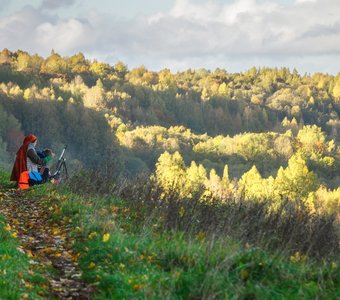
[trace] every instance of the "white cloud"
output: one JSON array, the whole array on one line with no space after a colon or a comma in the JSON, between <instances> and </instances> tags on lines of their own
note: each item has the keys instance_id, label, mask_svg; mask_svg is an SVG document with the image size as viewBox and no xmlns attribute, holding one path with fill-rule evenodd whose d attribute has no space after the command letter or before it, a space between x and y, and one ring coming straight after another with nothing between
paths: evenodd
<instances>
[{"instance_id":1,"label":"white cloud","mask_svg":"<svg viewBox=\"0 0 340 300\"><path fill-rule=\"evenodd\" d=\"M51 9L51 10L63 7L67 7L71 6L77 2L77 0L43 0L41 4L41 8L46 9Z\"/></svg>"},{"instance_id":2,"label":"white cloud","mask_svg":"<svg viewBox=\"0 0 340 300\"><path fill-rule=\"evenodd\" d=\"M0 44L12 50L20 48L26 50L40 51L38 47L34 50L34 28L40 24L38 23L47 21L47 18L42 15L31 7L25 7L24 9L14 14L0 19Z\"/></svg>"},{"instance_id":3,"label":"white cloud","mask_svg":"<svg viewBox=\"0 0 340 300\"><path fill-rule=\"evenodd\" d=\"M270 1L265 2L260 4L255 0L240 0L232 2L229 4L220 5L222 4L217 4L213 1L208 1L203 4L197 4L193 1L187 0L176 0L175 4L169 15L175 17L180 18L184 18L190 20L194 20L200 22L220 22L226 24L231 24L235 23L242 14L251 14L256 16L260 13L270 12L278 6L278 5Z\"/></svg>"},{"instance_id":4,"label":"white cloud","mask_svg":"<svg viewBox=\"0 0 340 300\"><path fill-rule=\"evenodd\" d=\"M337 24L340 20L340 6L334 1L329 0L317 2L313 5L285 6L269 3L259 3L254 0L242 0L236 1L231 4L218 5L210 1L204 4L196 4L192 1L186 0L177 0L174 7L169 13L150 18L147 28L137 28L136 36L142 31L147 31L148 36L154 37L159 49L173 45L173 49L169 48L168 54L180 52L184 55L201 55L205 53L211 53L211 55L226 54L232 55L245 54L285 54L292 55L324 53L340 51L340 35L337 31ZM162 35L158 34L162 29ZM332 34L328 34L331 29Z\"/></svg>"},{"instance_id":5,"label":"white cloud","mask_svg":"<svg viewBox=\"0 0 340 300\"><path fill-rule=\"evenodd\" d=\"M38 25L35 30L35 34L36 44L42 49L48 52L53 44L54 50L64 53L76 52L79 48L81 49L93 43L93 34L89 35L91 30L86 23L82 23L80 20L74 19L70 19L65 21L59 21L56 23L45 22Z\"/></svg>"},{"instance_id":6,"label":"white cloud","mask_svg":"<svg viewBox=\"0 0 340 300\"><path fill-rule=\"evenodd\" d=\"M241 53L246 54L289 53L312 53L315 48L315 53L328 52L327 42L334 48L340 48L340 43L335 42L338 35L333 29L333 36L324 37L325 32L333 27L339 18L338 16L327 16L323 20L322 13L323 9L316 11L310 8L305 11L305 7L298 12L295 7L284 7L277 5L258 4L253 0L242 0L229 5L205 4L201 6L187 1L177 1L173 10L167 15L160 15L150 18L148 30L152 32L155 28L164 31L160 41L161 46L172 44L176 49L181 48L185 52L186 41L190 41L190 47L196 49L196 52L206 52L207 49L209 53L237 55ZM314 31L314 37L306 38L310 31ZM320 44L317 42L321 35L324 43ZM319 24L319 32L315 30L315 24ZM305 41L307 47L302 46ZM335 6L335 11L340 9ZM314 47L310 44L315 42Z\"/></svg>"},{"instance_id":7,"label":"white cloud","mask_svg":"<svg viewBox=\"0 0 340 300\"><path fill-rule=\"evenodd\" d=\"M315 2L318 0L297 0L294 2L299 3L311 2Z\"/></svg>"},{"instance_id":8,"label":"white cloud","mask_svg":"<svg viewBox=\"0 0 340 300\"><path fill-rule=\"evenodd\" d=\"M123 60L131 67L143 64L150 68L157 69L165 67L181 68L186 67L204 67L211 68L232 66L243 70L254 65L279 65L285 62L289 67L300 66L303 71L325 71L334 73L340 70L340 6L337 0L296 1L286 4L272 1L236 0L224 3L213 1L176 0L170 11L147 16L140 16L133 19L119 19L109 12L103 13L91 11L79 18L76 14L70 18L64 18L28 6L14 15L0 19L0 44L12 50L19 48L47 55L52 48L64 55L71 55L80 51L92 57L104 58L113 63L118 60ZM51 0L45 0L43 5L52 7L58 2ZM66 1L61 1L59 5L66 5Z\"/></svg>"},{"instance_id":9,"label":"white cloud","mask_svg":"<svg viewBox=\"0 0 340 300\"><path fill-rule=\"evenodd\" d=\"M5 8L9 5L10 1L10 0L0 0L0 5L3 10Z\"/></svg>"}]
</instances>

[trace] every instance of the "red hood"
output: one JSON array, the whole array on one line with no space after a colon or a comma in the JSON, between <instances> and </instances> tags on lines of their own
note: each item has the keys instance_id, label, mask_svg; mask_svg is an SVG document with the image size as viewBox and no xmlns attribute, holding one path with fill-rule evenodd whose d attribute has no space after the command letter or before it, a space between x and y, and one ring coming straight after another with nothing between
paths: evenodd
<instances>
[{"instance_id":1,"label":"red hood","mask_svg":"<svg viewBox=\"0 0 340 300\"><path fill-rule=\"evenodd\" d=\"M18 182L21 173L25 171L27 171L27 153L28 145L35 142L37 139L36 135L31 134L27 136L26 136L21 147L19 149L17 153L15 162L12 171L11 177L11 181L15 181Z\"/></svg>"}]
</instances>

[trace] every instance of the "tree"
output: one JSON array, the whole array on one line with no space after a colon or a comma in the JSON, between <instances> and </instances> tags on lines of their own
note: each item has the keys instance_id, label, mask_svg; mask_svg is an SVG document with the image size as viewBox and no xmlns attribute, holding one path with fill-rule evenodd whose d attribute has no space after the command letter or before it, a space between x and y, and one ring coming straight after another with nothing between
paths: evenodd
<instances>
[{"instance_id":1,"label":"tree","mask_svg":"<svg viewBox=\"0 0 340 300\"><path fill-rule=\"evenodd\" d=\"M156 164L155 178L157 182L164 192L162 196L163 198L170 193L175 192L181 197L186 196L185 188L186 182L186 174L185 165L182 157L179 152L176 151L174 154L170 154L170 153L166 151L159 158Z\"/></svg>"},{"instance_id":2,"label":"tree","mask_svg":"<svg viewBox=\"0 0 340 300\"><path fill-rule=\"evenodd\" d=\"M96 76L102 78L104 78L111 72L112 68L109 64L96 61L95 59L90 66L89 70Z\"/></svg>"},{"instance_id":3,"label":"tree","mask_svg":"<svg viewBox=\"0 0 340 300\"><path fill-rule=\"evenodd\" d=\"M28 53L27 52L19 51L18 50L16 62L17 70L20 71L27 71L29 68L30 61L30 57Z\"/></svg>"},{"instance_id":4,"label":"tree","mask_svg":"<svg viewBox=\"0 0 340 300\"><path fill-rule=\"evenodd\" d=\"M315 125L307 125L300 129L297 136L297 140L299 143L299 147L303 153L309 156L314 153L318 153L322 154L327 151L326 136L324 132L323 132L321 128Z\"/></svg>"},{"instance_id":5,"label":"tree","mask_svg":"<svg viewBox=\"0 0 340 300\"><path fill-rule=\"evenodd\" d=\"M253 94L251 97L251 103L257 105L263 104L261 103L263 102L262 95L257 95Z\"/></svg>"},{"instance_id":6,"label":"tree","mask_svg":"<svg viewBox=\"0 0 340 300\"><path fill-rule=\"evenodd\" d=\"M68 60L67 58L68 67L72 73L85 73L89 71L89 66L88 62L85 58L84 54L81 52L78 53L78 54L71 56Z\"/></svg>"},{"instance_id":7,"label":"tree","mask_svg":"<svg viewBox=\"0 0 340 300\"><path fill-rule=\"evenodd\" d=\"M137 68L132 69L126 76L129 81L130 82L135 85L142 85L143 83L143 77L144 73L148 72L148 70L143 65Z\"/></svg>"},{"instance_id":8,"label":"tree","mask_svg":"<svg viewBox=\"0 0 340 300\"><path fill-rule=\"evenodd\" d=\"M340 81L337 83L336 83L333 89L333 94L334 98L338 101L340 101Z\"/></svg>"},{"instance_id":9,"label":"tree","mask_svg":"<svg viewBox=\"0 0 340 300\"><path fill-rule=\"evenodd\" d=\"M89 89L85 92L83 100L86 107L99 109L104 107L105 93L103 85L101 79L97 79L96 85Z\"/></svg>"},{"instance_id":10,"label":"tree","mask_svg":"<svg viewBox=\"0 0 340 300\"><path fill-rule=\"evenodd\" d=\"M38 74L40 72L42 65L44 61L43 58L36 54L30 57L29 66L30 70L35 74Z\"/></svg>"},{"instance_id":11,"label":"tree","mask_svg":"<svg viewBox=\"0 0 340 300\"><path fill-rule=\"evenodd\" d=\"M222 84L221 83L218 89L218 93L222 96L229 96L230 92L229 94L229 89L226 84L224 81Z\"/></svg>"},{"instance_id":12,"label":"tree","mask_svg":"<svg viewBox=\"0 0 340 300\"><path fill-rule=\"evenodd\" d=\"M202 164L197 165L194 161L192 161L190 166L186 171L186 184L185 189L187 194L191 196L195 195L195 194L203 191L204 184L207 180L206 171Z\"/></svg>"},{"instance_id":13,"label":"tree","mask_svg":"<svg viewBox=\"0 0 340 300\"><path fill-rule=\"evenodd\" d=\"M255 165L247 172L246 173L245 172L239 181L239 189L244 196L246 200L250 200L254 201L263 200L265 197L265 193L262 176L261 175L257 169Z\"/></svg>"},{"instance_id":14,"label":"tree","mask_svg":"<svg viewBox=\"0 0 340 300\"><path fill-rule=\"evenodd\" d=\"M293 143L293 139L291 130L287 130L285 134L281 134L276 137L273 144L273 150L280 156L287 160L292 156L294 152Z\"/></svg>"},{"instance_id":15,"label":"tree","mask_svg":"<svg viewBox=\"0 0 340 300\"><path fill-rule=\"evenodd\" d=\"M224 167L222 179L222 184L226 189L228 188L230 183L229 176L229 170L228 165L225 165Z\"/></svg>"},{"instance_id":16,"label":"tree","mask_svg":"<svg viewBox=\"0 0 340 300\"><path fill-rule=\"evenodd\" d=\"M118 61L114 66L114 68L115 72L120 79L124 79L124 78L128 71L127 65L120 61Z\"/></svg>"},{"instance_id":17,"label":"tree","mask_svg":"<svg viewBox=\"0 0 340 300\"><path fill-rule=\"evenodd\" d=\"M50 56L44 61L41 67L41 71L42 73L51 74L61 74L66 73L67 68L67 64L66 62L59 54L52 52Z\"/></svg>"},{"instance_id":18,"label":"tree","mask_svg":"<svg viewBox=\"0 0 340 300\"><path fill-rule=\"evenodd\" d=\"M206 191L205 195L208 196L212 196L217 199L222 200L225 193L224 192L224 191L221 179L216 172L215 169L211 169L210 173L209 174L209 179L205 181Z\"/></svg>"},{"instance_id":19,"label":"tree","mask_svg":"<svg viewBox=\"0 0 340 300\"><path fill-rule=\"evenodd\" d=\"M12 52L10 51L6 48L4 48L0 53L0 64L11 64L12 62Z\"/></svg>"},{"instance_id":20,"label":"tree","mask_svg":"<svg viewBox=\"0 0 340 300\"><path fill-rule=\"evenodd\" d=\"M164 69L159 72L159 83L163 89L169 88L173 83L174 80L172 75L169 69Z\"/></svg>"},{"instance_id":21,"label":"tree","mask_svg":"<svg viewBox=\"0 0 340 300\"><path fill-rule=\"evenodd\" d=\"M307 197L309 193L315 191L318 186L318 181L316 175L311 171L309 171L305 160L299 154L295 154L288 160L288 165L286 169L280 168L275 179L275 193L278 198L288 199L297 203L301 205Z\"/></svg>"}]
</instances>

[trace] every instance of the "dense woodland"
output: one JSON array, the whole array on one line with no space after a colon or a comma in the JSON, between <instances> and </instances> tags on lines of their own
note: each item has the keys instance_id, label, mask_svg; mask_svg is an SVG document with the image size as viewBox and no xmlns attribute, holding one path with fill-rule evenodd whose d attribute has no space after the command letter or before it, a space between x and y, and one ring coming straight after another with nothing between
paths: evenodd
<instances>
[{"instance_id":1,"label":"dense woodland","mask_svg":"<svg viewBox=\"0 0 340 300\"><path fill-rule=\"evenodd\" d=\"M203 69L172 73L167 69L156 72L148 70L143 66L131 70L122 62L117 62L114 66L94 60L90 61L81 53L68 57L62 57L53 51L49 57L45 58L19 50L14 52L5 49L0 52L0 160L3 166L10 168L24 135L32 132L39 137L39 146L52 148L57 153L67 144L70 169L76 172L82 169L96 169L109 176L130 176L142 172L152 172L151 176L164 190L177 189L183 198L190 198L195 193L200 193L203 200L209 195L224 200L233 197L243 197L247 199L290 199L301 203L312 211L319 209L332 211L339 208L340 158L340 73L336 76L320 73L300 75L296 70L269 68L253 68L243 73L230 73L225 69L207 70Z\"/></svg>"}]
</instances>

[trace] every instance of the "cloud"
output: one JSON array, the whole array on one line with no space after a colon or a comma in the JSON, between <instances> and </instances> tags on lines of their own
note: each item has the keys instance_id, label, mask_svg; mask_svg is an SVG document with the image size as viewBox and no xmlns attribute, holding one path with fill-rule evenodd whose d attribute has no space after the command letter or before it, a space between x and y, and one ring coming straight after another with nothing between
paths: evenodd
<instances>
[{"instance_id":1,"label":"cloud","mask_svg":"<svg viewBox=\"0 0 340 300\"><path fill-rule=\"evenodd\" d=\"M22 49L40 53L44 55L48 54L52 48L63 55L71 55L80 51L91 57L105 60L111 63L122 60L132 67L144 64L151 69L160 69L164 67L180 68L201 66L212 69L218 67L247 69L253 65L266 65L273 66L285 63L291 68L299 66L305 71L322 71L334 73L340 71L340 6L337 0L296 1L284 4L278 1L235 0L230 2L212 1L177 0L169 11L146 16L139 15L133 19L122 19L107 11L92 10L87 12L82 11L82 18L75 13L71 14L72 8L69 9L68 18L50 14L43 7L59 7L76 1L45 1L39 10L28 6L15 14L0 19L0 44L10 49Z\"/></svg>"},{"instance_id":2,"label":"cloud","mask_svg":"<svg viewBox=\"0 0 340 300\"><path fill-rule=\"evenodd\" d=\"M79 1L75 0L43 0L41 7L42 9L46 9L51 10L60 8L64 7L68 7L71 6L77 2Z\"/></svg>"},{"instance_id":3,"label":"cloud","mask_svg":"<svg viewBox=\"0 0 340 300\"><path fill-rule=\"evenodd\" d=\"M173 8L169 13L156 15L149 18L149 26L138 26L136 33L137 40L141 32L146 32L149 37L147 45L140 42L140 52L142 53L151 48L155 50L155 55L166 52L169 59L188 60L212 61L215 56L218 67L218 58L232 58L238 60L242 57L249 57L249 61L270 62L270 65L274 59L280 57L279 63L284 60L290 63L295 59L297 63L304 57L317 59L316 55L322 55L321 61L325 61L325 56L330 55L340 56L340 7L337 0L307 1L283 5L272 1L260 2L253 0L240 0L227 4L217 4L211 0L200 5L191 0L177 0ZM336 67L340 71L340 62L333 64L333 73Z\"/></svg>"},{"instance_id":4,"label":"cloud","mask_svg":"<svg viewBox=\"0 0 340 300\"><path fill-rule=\"evenodd\" d=\"M13 15L6 17L0 18L0 44L11 50L21 49L35 53L37 52L42 55L48 55L52 49L65 55L73 54L93 43L93 38L94 34L91 27L86 20L76 19L77 18L64 20L56 16L46 15L42 12L30 6L26 6L20 11Z\"/></svg>"},{"instance_id":5,"label":"cloud","mask_svg":"<svg viewBox=\"0 0 340 300\"><path fill-rule=\"evenodd\" d=\"M36 26L38 26L40 22L45 22L43 21L48 20L38 12L31 7L25 7L24 9L12 15L0 18L0 44L12 50L20 48L23 49L31 50L34 43L33 41L34 39L33 33ZM38 47L35 51L39 51Z\"/></svg>"},{"instance_id":6,"label":"cloud","mask_svg":"<svg viewBox=\"0 0 340 300\"><path fill-rule=\"evenodd\" d=\"M218 4L213 1L208 1L202 4L198 4L194 1L186 0L176 0L174 6L169 15L174 17L187 19L192 20L207 22L213 22L217 21L226 24L232 24L237 22L238 17L244 14L249 14L256 15L260 13L260 12L264 13L272 11L279 6L271 1L259 4L256 0L242 0L234 1L229 4Z\"/></svg>"},{"instance_id":7,"label":"cloud","mask_svg":"<svg viewBox=\"0 0 340 300\"><path fill-rule=\"evenodd\" d=\"M318 0L297 0L294 2L299 3L313 2L315 2Z\"/></svg>"},{"instance_id":8,"label":"cloud","mask_svg":"<svg viewBox=\"0 0 340 300\"><path fill-rule=\"evenodd\" d=\"M8 6L10 2L10 0L0 0L0 7L2 7L2 9L6 8Z\"/></svg>"},{"instance_id":9,"label":"cloud","mask_svg":"<svg viewBox=\"0 0 340 300\"><path fill-rule=\"evenodd\" d=\"M65 21L59 21L55 23L47 22L39 24L35 29L35 36L36 44L39 45L40 49L47 51L51 49L51 45L54 45L54 49L63 53L77 52L78 49L82 49L93 43L93 32L90 36L91 29L87 23L80 20L74 19L70 19Z\"/></svg>"},{"instance_id":10,"label":"cloud","mask_svg":"<svg viewBox=\"0 0 340 300\"><path fill-rule=\"evenodd\" d=\"M270 62L279 57L281 62L283 57L294 57L298 62L302 56L328 55L340 53L340 36L337 25L340 19L340 8L336 1L327 0L313 3L281 5L270 2L258 2L254 0L241 0L228 4L216 4L216 2L210 1L200 4L187 0L177 0L172 10L167 13L154 15L146 19L140 18L132 23L121 26L108 37L119 53L127 52L146 60L152 57L156 61L200 61L204 64L212 66L214 61L216 67L223 64L227 60L240 60L240 57L249 57L249 61ZM287 61L292 62L292 58Z\"/></svg>"}]
</instances>

